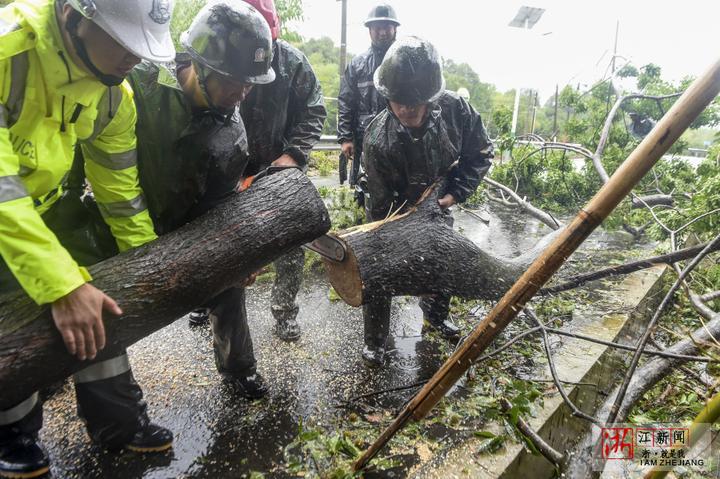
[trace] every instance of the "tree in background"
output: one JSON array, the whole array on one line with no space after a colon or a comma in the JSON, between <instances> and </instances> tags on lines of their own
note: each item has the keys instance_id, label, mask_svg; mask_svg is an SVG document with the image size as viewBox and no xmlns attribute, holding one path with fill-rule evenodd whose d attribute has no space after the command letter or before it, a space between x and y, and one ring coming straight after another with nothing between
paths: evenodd
<instances>
[{"instance_id":1,"label":"tree in background","mask_svg":"<svg viewBox=\"0 0 720 479\"><path fill-rule=\"evenodd\" d=\"M171 30L173 39L176 45L179 45L179 37L182 32L187 29L193 19L202 6L206 4L208 0L176 0L171 23ZM300 40L300 36L295 32L288 29L287 26L288 22L302 19L303 13L302 4L302 0L275 0L275 5L282 24L281 38L291 41L296 41Z\"/></svg>"}]
</instances>

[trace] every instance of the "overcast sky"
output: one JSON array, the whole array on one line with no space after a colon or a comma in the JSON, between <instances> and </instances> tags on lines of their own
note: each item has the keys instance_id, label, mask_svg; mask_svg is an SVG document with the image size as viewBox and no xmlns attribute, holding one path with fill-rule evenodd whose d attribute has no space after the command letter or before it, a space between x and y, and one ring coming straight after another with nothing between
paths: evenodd
<instances>
[{"instance_id":1,"label":"overcast sky","mask_svg":"<svg viewBox=\"0 0 720 479\"><path fill-rule=\"evenodd\" d=\"M402 23L397 35L417 35L431 40L445 57L470 64L483 81L495 84L501 91L518 87L539 89L543 101L554 92L555 84L585 84L594 82L605 74L612 55L616 24L619 19L618 53L639 67L650 62L660 65L666 78L679 79L687 75L700 75L720 54L720 0L528 0L524 1L506 0L392 0L391 4L395 7ZM336 0L303 0L305 20L294 25L304 38L328 36L339 46L340 33L341 3ZM368 34L363 22L376 0L348 0L348 52L359 53L369 46ZM545 13L535 27L528 31L507 26L521 5L545 8Z\"/></svg>"}]
</instances>

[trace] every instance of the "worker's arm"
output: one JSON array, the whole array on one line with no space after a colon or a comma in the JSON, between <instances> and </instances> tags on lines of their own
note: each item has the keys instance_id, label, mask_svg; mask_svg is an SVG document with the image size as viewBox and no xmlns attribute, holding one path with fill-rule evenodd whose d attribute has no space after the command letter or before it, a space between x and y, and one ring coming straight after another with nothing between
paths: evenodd
<instances>
[{"instance_id":1,"label":"worker's arm","mask_svg":"<svg viewBox=\"0 0 720 479\"><path fill-rule=\"evenodd\" d=\"M357 88L357 82L352 62L347 66L341 81L338 97L338 120L337 131L338 141L342 146L343 153L349 158L353 157L354 119L357 112L359 100L359 92Z\"/></svg>"},{"instance_id":2,"label":"worker's arm","mask_svg":"<svg viewBox=\"0 0 720 479\"><path fill-rule=\"evenodd\" d=\"M327 113L325 108L322 90L313 70L307 59L303 55L303 61L297 66L291 86L288 116L283 154L292 157L298 166L306 166L310 152L320 138Z\"/></svg>"},{"instance_id":3,"label":"worker's arm","mask_svg":"<svg viewBox=\"0 0 720 479\"><path fill-rule=\"evenodd\" d=\"M132 91L126 81L120 87L122 99L111 121L94 140L82 144L85 161L85 173L92 186L94 195L103 218L110 228L121 252L157 239L138 178L137 157L135 132L136 112L132 97Z\"/></svg>"},{"instance_id":4,"label":"worker's arm","mask_svg":"<svg viewBox=\"0 0 720 479\"><path fill-rule=\"evenodd\" d=\"M452 169L449 174L447 187L445 192L452 195L456 203L461 203L474 193L483 177L489 170L494 153L494 147L490 141L480 116L465 100L459 98L459 108L455 116L457 125L462 132L461 149L457 167Z\"/></svg>"}]
</instances>

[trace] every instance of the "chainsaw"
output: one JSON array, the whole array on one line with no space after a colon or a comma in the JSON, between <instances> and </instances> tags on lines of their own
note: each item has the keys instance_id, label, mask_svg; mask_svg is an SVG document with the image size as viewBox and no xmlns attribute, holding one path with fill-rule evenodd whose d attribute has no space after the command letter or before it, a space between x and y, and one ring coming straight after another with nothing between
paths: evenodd
<instances>
[{"instance_id":1,"label":"chainsaw","mask_svg":"<svg viewBox=\"0 0 720 479\"><path fill-rule=\"evenodd\" d=\"M322 235L309 243L302 245L303 248L317 253L327 259L338 262L342 262L345 258L347 251L346 245L336 237L328 235ZM260 179L282 170L293 168L300 169L298 166L270 166L254 175L246 177L242 182L239 190L243 191L251 186L255 182Z\"/></svg>"}]
</instances>

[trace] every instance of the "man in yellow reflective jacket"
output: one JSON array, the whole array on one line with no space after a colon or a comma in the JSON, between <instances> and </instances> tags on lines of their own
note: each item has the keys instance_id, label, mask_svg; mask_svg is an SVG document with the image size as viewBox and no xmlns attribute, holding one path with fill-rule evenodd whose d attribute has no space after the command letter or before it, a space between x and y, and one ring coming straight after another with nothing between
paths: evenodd
<instances>
[{"instance_id":1,"label":"man in yellow reflective jacket","mask_svg":"<svg viewBox=\"0 0 720 479\"><path fill-rule=\"evenodd\" d=\"M0 10L0 257L0 265L13 272L11 278L0 276L0 290L9 288L15 280L37 303L51 305L53 319L69 351L80 360L92 360L105 343L102 311L120 315L122 309L108 296L91 285L89 273L77 263L42 218L61 194L59 184L70 168L76 143L81 143L86 159L86 174L91 183L101 213L122 251L156 239L137 176L134 126L136 115L131 89L123 79L142 58L157 61L169 61L175 56L169 33L171 0L17 0ZM165 450L172 446L171 432L149 422L140 388L134 380L124 349L110 354L111 359L93 363L74 376L80 416L85 420L91 439L105 447L147 451ZM36 440L42 421L42 409L37 393L8 410L0 410L0 477L36 477L48 471L48 459Z\"/></svg>"}]
</instances>

